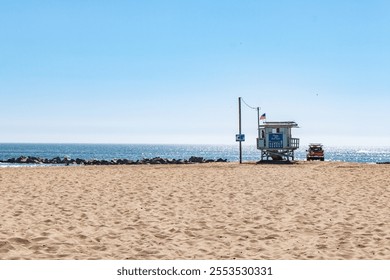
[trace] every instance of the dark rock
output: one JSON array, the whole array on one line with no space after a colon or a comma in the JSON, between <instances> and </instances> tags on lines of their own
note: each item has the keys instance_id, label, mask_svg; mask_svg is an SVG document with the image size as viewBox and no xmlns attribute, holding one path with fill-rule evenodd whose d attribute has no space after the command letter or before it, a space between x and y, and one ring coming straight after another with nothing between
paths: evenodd
<instances>
[{"instance_id":1,"label":"dark rock","mask_svg":"<svg viewBox=\"0 0 390 280\"><path fill-rule=\"evenodd\" d=\"M93 161L92 159L92 164L95 165L101 165L101 161L94 159Z\"/></svg>"},{"instance_id":2,"label":"dark rock","mask_svg":"<svg viewBox=\"0 0 390 280\"><path fill-rule=\"evenodd\" d=\"M192 163L203 163L204 161L203 157L199 157L191 156L188 161Z\"/></svg>"},{"instance_id":3,"label":"dark rock","mask_svg":"<svg viewBox=\"0 0 390 280\"><path fill-rule=\"evenodd\" d=\"M74 159L66 157L62 159L59 157L57 157L50 159L45 158L21 156L17 158L12 158L5 160L0 161L0 162L15 163L37 164L41 163L50 164L65 164L67 165L71 164L98 165L122 165L145 164L187 164L200 163L223 162L227 162L227 160L220 158L216 160L212 159L205 159L202 157L191 156L189 159L169 159L157 157L151 159L147 158L140 160L135 161L127 159L98 160L97 159L87 160L78 158ZM389 162L378 163L379 164L384 164Z\"/></svg>"},{"instance_id":4,"label":"dark rock","mask_svg":"<svg viewBox=\"0 0 390 280\"><path fill-rule=\"evenodd\" d=\"M128 165L132 165L137 164L132 160L124 159L124 164Z\"/></svg>"},{"instance_id":5,"label":"dark rock","mask_svg":"<svg viewBox=\"0 0 390 280\"><path fill-rule=\"evenodd\" d=\"M72 159L68 157L64 157L62 161L62 163L66 164L67 165L71 164Z\"/></svg>"},{"instance_id":6,"label":"dark rock","mask_svg":"<svg viewBox=\"0 0 390 280\"><path fill-rule=\"evenodd\" d=\"M26 163L31 164L39 164L41 163L41 159L36 157L27 157Z\"/></svg>"},{"instance_id":7,"label":"dark rock","mask_svg":"<svg viewBox=\"0 0 390 280\"><path fill-rule=\"evenodd\" d=\"M75 164L85 164L85 160L84 159L76 158L75 162L77 163Z\"/></svg>"},{"instance_id":8,"label":"dark rock","mask_svg":"<svg viewBox=\"0 0 390 280\"><path fill-rule=\"evenodd\" d=\"M150 161L152 165L153 164L166 164L167 162L167 160L160 157L155 157L157 158L154 158Z\"/></svg>"},{"instance_id":9,"label":"dark rock","mask_svg":"<svg viewBox=\"0 0 390 280\"><path fill-rule=\"evenodd\" d=\"M56 157L52 159L51 160L50 162L54 164L58 164L62 163L62 161L60 157Z\"/></svg>"},{"instance_id":10,"label":"dark rock","mask_svg":"<svg viewBox=\"0 0 390 280\"><path fill-rule=\"evenodd\" d=\"M15 162L18 163L27 163L28 158L24 156L19 156L21 157L17 158Z\"/></svg>"}]
</instances>

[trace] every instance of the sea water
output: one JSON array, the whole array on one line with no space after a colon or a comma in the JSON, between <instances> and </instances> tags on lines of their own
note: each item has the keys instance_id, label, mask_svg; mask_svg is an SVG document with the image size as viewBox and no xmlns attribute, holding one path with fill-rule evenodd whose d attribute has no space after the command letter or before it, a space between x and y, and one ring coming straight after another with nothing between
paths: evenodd
<instances>
[{"instance_id":1,"label":"sea water","mask_svg":"<svg viewBox=\"0 0 390 280\"><path fill-rule=\"evenodd\" d=\"M5 160L11 158L16 158L22 156L31 156L50 159L56 157L64 158L65 157L73 158L106 160L117 159L123 159L140 160L146 158L160 157L170 159L187 159L193 156L202 157L208 159L226 159L231 162L235 162L239 160L239 152L238 145L166 145L144 144L31 144L9 143L0 143L0 160ZM380 162L390 162L390 147L325 147L325 161L337 161L371 163ZM258 161L260 158L260 151L254 146L242 146L243 161ZM305 146L295 151L295 160L304 160L306 156ZM9 164L2 163L1 166L9 166Z\"/></svg>"}]
</instances>

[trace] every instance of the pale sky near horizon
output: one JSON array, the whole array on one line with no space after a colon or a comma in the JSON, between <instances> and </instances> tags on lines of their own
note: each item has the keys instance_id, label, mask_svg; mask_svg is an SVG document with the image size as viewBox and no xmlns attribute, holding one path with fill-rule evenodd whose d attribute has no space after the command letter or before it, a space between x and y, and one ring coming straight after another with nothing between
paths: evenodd
<instances>
[{"instance_id":1,"label":"pale sky near horizon","mask_svg":"<svg viewBox=\"0 0 390 280\"><path fill-rule=\"evenodd\" d=\"M294 130L294 136L301 138L301 143L320 142L330 146L346 145L363 146L390 146L390 131L388 123L390 119L390 1L263 1L259 0L215 1L198 0L194 1L10 1L0 0L0 89L1 105L0 142L81 143L159 143L182 144L235 144L235 135L238 131L238 97L242 96L249 105L261 108L261 113L267 113L267 121L296 121L301 128ZM243 131L246 135L246 144L255 144L257 119L256 112L243 105Z\"/></svg>"}]
</instances>

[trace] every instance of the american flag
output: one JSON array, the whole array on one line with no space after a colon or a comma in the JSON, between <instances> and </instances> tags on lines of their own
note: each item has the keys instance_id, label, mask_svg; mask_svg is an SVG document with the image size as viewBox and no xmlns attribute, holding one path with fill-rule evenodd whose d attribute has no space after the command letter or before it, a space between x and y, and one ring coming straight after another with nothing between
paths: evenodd
<instances>
[{"instance_id":1,"label":"american flag","mask_svg":"<svg viewBox=\"0 0 390 280\"><path fill-rule=\"evenodd\" d=\"M265 113L260 116L260 120L265 120L266 118L266 113Z\"/></svg>"}]
</instances>

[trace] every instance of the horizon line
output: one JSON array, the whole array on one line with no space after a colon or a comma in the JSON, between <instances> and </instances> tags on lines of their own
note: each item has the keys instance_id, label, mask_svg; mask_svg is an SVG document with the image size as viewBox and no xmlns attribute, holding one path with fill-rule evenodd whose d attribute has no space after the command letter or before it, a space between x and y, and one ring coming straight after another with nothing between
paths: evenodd
<instances>
[{"instance_id":1,"label":"horizon line","mask_svg":"<svg viewBox=\"0 0 390 280\"><path fill-rule=\"evenodd\" d=\"M142 143L108 142L0 142L0 145L9 144L34 145L168 145L174 145L183 146L187 145L202 146L235 146L239 143L228 143L230 144L222 143L217 144L215 143ZM390 145L361 145L357 144L347 145L328 145L324 144L325 147L338 148L355 148L364 147L369 148L367 147L376 148L390 148ZM247 144L243 143L242 145L245 147L249 147L256 146L255 144ZM306 143L300 146L299 149L304 148L310 144Z\"/></svg>"}]
</instances>

